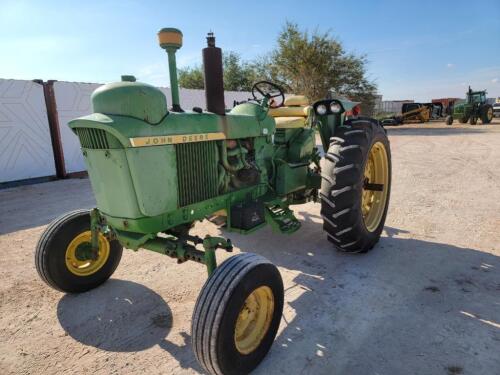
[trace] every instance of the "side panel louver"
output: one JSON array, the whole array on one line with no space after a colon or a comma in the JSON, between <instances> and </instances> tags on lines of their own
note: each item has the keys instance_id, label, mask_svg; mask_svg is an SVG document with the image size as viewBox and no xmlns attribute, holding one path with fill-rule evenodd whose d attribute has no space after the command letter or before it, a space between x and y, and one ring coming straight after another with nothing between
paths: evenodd
<instances>
[{"instance_id":1,"label":"side panel louver","mask_svg":"<svg viewBox=\"0 0 500 375\"><path fill-rule=\"evenodd\" d=\"M84 128L76 128L75 130L80 140L81 145L83 148L94 149L109 149L108 135L105 131L100 129Z\"/></svg>"}]
</instances>

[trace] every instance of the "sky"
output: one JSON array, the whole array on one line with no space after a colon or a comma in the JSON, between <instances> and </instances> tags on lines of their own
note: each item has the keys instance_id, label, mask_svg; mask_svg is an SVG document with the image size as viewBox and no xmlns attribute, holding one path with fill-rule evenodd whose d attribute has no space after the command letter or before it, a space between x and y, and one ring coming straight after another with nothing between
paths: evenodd
<instances>
[{"instance_id":1,"label":"sky","mask_svg":"<svg viewBox=\"0 0 500 375\"><path fill-rule=\"evenodd\" d=\"M464 97L468 84L474 89L488 89L488 97L500 97L500 0L386 1L382 0L334 1L210 1L86 0L46 1L0 0L0 79L34 79L87 82L109 82L119 80L122 74L133 74L141 81L160 86L169 86L166 53L157 45L156 32L163 27L177 27L184 33L184 45L177 53L178 67L201 65L201 50L205 45L206 32L213 30L219 47L239 53L245 61L267 54L275 45L277 36L286 21L296 22L302 30L328 32L342 42L347 51L366 56L368 77L375 81L384 100L411 99L422 101L444 97Z\"/></svg>"}]
</instances>

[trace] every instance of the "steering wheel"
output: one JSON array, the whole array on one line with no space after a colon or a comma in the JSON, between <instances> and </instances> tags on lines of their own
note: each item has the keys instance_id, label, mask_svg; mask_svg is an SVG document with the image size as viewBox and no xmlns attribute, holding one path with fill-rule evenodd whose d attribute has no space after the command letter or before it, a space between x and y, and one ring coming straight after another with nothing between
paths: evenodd
<instances>
[{"instance_id":1,"label":"steering wheel","mask_svg":"<svg viewBox=\"0 0 500 375\"><path fill-rule=\"evenodd\" d=\"M269 99L269 104L270 108L277 108L282 106L285 99L283 89L277 85L271 82L267 81L261 81L254 84L252 88L252 95L255 101L259 101L265 97ZM282 100L274 100L274 98L279 98Z\"/></svg>"}]
</instances>

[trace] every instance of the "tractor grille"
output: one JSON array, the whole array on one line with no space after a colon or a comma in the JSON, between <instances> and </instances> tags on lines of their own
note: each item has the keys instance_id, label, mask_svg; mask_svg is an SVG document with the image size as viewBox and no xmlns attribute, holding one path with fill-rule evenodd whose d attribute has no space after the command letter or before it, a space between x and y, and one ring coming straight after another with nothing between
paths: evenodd
<instances>
[{"instance_id":1,"label":"tractor grille","mask_svg":"<svg viewBox=\"0 0 500 375\"><path fill-rule=\"evenodd\" d=\"M110 149L109 144L107 134L104 130L99 129L87 128L76 128L75 130L80 140L81 145L83 148L94 149Z\"/></svg>"},{"instance_id":2,"label":"tractor grille","mask_svg":"<svg viewBox=\"0 0 500 375\"><path fill-rule=\"evenodd\" d=\"M214 197L218 194L217 179L218 181L217 160L217 143L213 141L177 144L176 147L179 200L179 206L181 207L202 201Z\"/></svg>"}]
</instances>

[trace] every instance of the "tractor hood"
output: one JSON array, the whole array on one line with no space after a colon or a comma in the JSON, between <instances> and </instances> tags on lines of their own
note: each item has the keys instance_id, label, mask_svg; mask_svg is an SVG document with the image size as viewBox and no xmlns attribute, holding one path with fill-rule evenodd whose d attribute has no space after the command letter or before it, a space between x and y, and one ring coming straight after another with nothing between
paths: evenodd
<instances>
[{"instance_id":1,"label":"tractor hood","mask_svg":"<svg viewBox=\"0 0 500 375\"><path fill-rule=\"evenodd\" d=\"M128 116L136 119L141 120L153 125L158 123L168 114L166 98L162 91L155 87L144 83L135 82L135 78L128 76L122 76L122 82L109 83L100 87L93 92L91 99L94 113L100 113L114 115Z\"/></svg>"}]
</instances>

